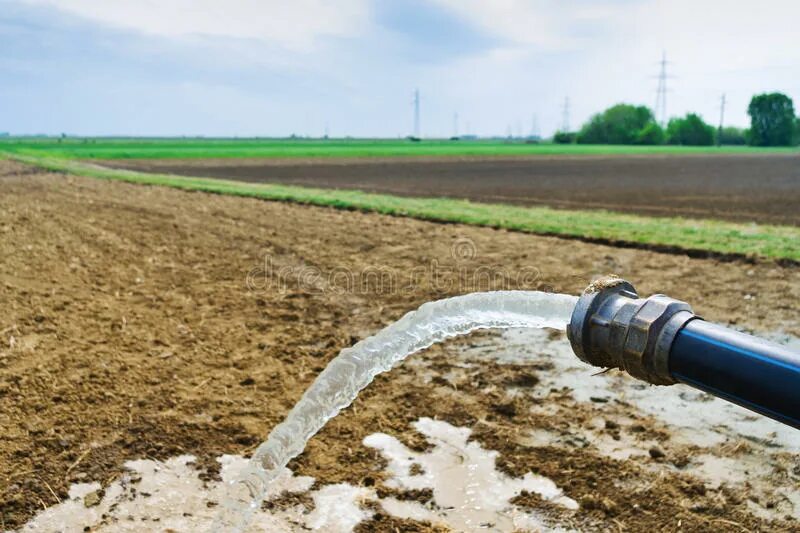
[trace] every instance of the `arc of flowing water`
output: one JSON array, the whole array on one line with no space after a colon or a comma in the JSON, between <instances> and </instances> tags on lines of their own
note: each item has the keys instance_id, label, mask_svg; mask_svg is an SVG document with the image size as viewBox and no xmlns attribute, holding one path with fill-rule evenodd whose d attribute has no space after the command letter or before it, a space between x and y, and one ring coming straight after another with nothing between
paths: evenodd
<instances>
[{"instance_id":1,"label":"arc of flowing water","mask_svg":"<svg viewBox=\"0 0 800 533\"><path fill-rule=\"evenodd\" d=\"M308 440L344 408L351 404L359 392L369 384L377 374L387 371L410 355L443 340L480 329L501 328L545 328L565 329L577 300L574 296L533 291L497 291L471 294L426 303L376 334L344 350L323 370L282 422L272 430L266 441L259 446L239 479L231 483L228 497L222 504L213 526L214 531L243 531L248 525L253 513L261 504L269 484L289 461L303 451Z\"/></svg>"}]
</instances>

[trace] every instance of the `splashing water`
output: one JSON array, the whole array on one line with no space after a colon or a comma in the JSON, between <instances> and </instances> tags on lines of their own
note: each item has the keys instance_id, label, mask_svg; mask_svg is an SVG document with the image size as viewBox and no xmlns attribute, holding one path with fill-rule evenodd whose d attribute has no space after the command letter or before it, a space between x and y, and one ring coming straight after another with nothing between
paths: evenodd
<instances>
[{"instance_id":1,"label":"splashing water","mask_svg":"<svg viewBox=\"0 0 800 533\"><path fill-rule=\"evenodd\" d=\"M374 335L342 351L320 374L283 421L269 434L268 439L257 448L241 478L231 484L228 497L222 504L213 526L214 531L243 531L255 510L261 505L268 485L292 459L303 451L308 440L342 409L350 405L360 391L380 373L387 371L410 355L443 340L480 329L501 328L545 328L565 329L577 300L574 296L533 291L498 291L470 294L427 303Z\"/></svg>"}]
</instances>

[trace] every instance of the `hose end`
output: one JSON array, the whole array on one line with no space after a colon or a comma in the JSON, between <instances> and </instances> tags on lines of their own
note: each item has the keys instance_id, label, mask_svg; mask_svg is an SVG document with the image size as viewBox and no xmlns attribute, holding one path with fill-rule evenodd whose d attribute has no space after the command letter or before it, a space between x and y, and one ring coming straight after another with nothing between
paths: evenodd
<instances>
[{"instance_id":1,"label":"hose end","mask_svg":"<svg viewBox=\"0 0 800 533\"><path fill-rule=\"evenodd\" d=\"M669 372L669 351L676 334L686 323L696 317L687 303L658 294L641 299L632 284L618 277L609 276L597 280L588 286L574 308L567 332L573 350L580 359L592 365L605 368L618 368L626 371L634 377L654 384L665 385L675 383Z\"/></svg>"}]
</instances>

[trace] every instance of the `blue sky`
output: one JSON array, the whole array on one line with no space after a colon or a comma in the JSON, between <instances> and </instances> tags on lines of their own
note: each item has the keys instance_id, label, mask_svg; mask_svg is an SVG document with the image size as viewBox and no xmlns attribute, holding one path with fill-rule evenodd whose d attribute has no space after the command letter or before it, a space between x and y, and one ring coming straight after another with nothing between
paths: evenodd
<instances>
[{"instance_id":1,"label":"blue sky","mask_svg":"<svg viewBox=\"0 0 800 533\"><path fill-rule=\"evenodd\" d=\"M529 132L535 127L546 136L561 126L563 99L570 97L569 124L575 129L593 113L619 101L654 105L658 62L663 49L670 60L668 115L697 111L713 124L719 120L719 96L727 93L726 123L747 125L746 107L752 93L776 90L786 92L800 104L800 48L797 44L800 3L794 0L764 0L758 3L715 0L292 0L0 0L0 132L99 135L322 135L326 127L333 136L400 136L412 131L412 90L420 88L422 133L427 136L450 136L454 131L454 114L458 112L458 131L486 135Z\"/></svg>"}]
</instances>

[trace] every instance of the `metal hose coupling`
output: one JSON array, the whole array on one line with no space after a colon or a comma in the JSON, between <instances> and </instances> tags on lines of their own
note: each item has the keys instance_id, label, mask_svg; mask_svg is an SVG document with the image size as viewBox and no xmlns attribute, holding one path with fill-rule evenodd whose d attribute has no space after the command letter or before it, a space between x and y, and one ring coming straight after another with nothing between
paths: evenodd
<instances>
[{"instance_id":1,"label":"metal hose coupling","mask_svg":"<svg viewBox=\"0 0 800 533\"><path fill-rule=\"evenodd\" d=\"M659 294L640 299L635 289L628 281L615 277L604 277L589 285L574 308L567 332L573 351L583 361L595 366L607 368L618 368L639 379L658 385L668 385L677 382L669 373L669 355L672 344L678 332L690 321L697 318L687 303Z\"/></svg>"}]
</instances>

